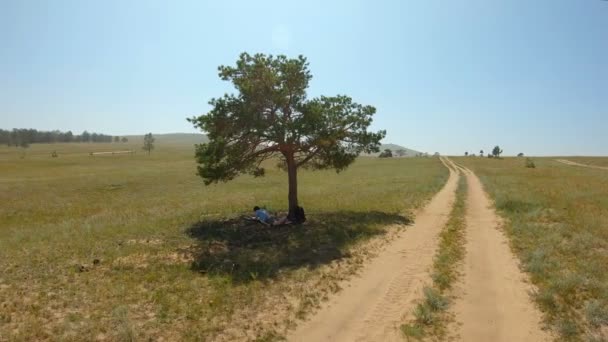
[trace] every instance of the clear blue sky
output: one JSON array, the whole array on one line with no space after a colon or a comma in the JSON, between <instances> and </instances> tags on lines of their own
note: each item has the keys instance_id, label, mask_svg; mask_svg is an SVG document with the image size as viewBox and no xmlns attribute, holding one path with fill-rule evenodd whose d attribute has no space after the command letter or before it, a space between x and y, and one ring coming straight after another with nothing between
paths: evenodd
<instances>
[{"instance_id":1,"label":"clear blue sky","mask_svg":"<svg viewBox=\"0 0 608 342\"><path fill-rule=\"evenodd\" d=\"M309 95L347 94L360 103L375 105L378 111L372 129L388 129L387 141L430 153L459 154L489 149L499 143L508 155L520 152L539 155L608 155L608 0L532 0L304 1L56 1L0 0L0 127L98 131L111 135L194 131L185 118L208 110L207 100L232 89L217 77L217 65L233 64L241 51L307 56L314 76Z\"/></svg>"}]
</instances>

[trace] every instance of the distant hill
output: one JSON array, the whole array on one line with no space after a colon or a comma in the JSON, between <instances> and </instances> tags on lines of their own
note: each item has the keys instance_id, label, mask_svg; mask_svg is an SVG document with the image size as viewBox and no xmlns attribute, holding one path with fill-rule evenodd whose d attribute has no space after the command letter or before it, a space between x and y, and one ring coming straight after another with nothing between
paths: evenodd
<instances>
[{"instance_id":1,"label":"distant hill","mask_svg":"<svg viewBox=\"0 0 608 342\"><path fill-rule=\"evenodd\" d=\"M156 143L164 145L192 145L207 142L208 138L204 134L198 133L179 133L157 134L153 133ZM398 150L402 150L406 151L406 155L403 157L411 157L415 156L420 152L394 144L382 144L379 150L383 151L389 149L394 152ZM138 143L143 140L143 135L126 135L130 142ZM366 155L369 156L376 156L379 154L377 153Z\"/></svg>"},{"instance_id":2,"label":"distant hill","mask_svg":"<svg viewBox=\"0 0 608 342\"><path fill-rule=\"evenodd\" d=\"M404 150L406 154L402 157L413 157L420 153L422 153L421 152L404 147L399 145L393 144L382 144L380 148L380 151L384 151L386 149L390 149L395 157L398 156L393 153L399 150ZM376 156L380 153L374 153L372 154L367 154L367 156Z\"/></svg>"}]
</instances>

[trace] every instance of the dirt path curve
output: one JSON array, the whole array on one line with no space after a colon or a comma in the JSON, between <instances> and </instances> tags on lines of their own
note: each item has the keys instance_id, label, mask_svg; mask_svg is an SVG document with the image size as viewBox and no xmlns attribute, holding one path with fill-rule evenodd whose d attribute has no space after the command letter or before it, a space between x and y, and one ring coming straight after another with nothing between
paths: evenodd
<instances>
[{"instance_id":1,"label":"dirt path curve","mask_svg":"<svg viewBox=\"0 0 608 342\"><path fill-rule=\"evenodd\" d=\"M458 325L455 329L459 336L459 340L470 342L481 341L546 341L551 339L547 332L541 331L541 315L530 298L528 293L532 288L525 275L518 267L518 262L510 249L507 239L499 229L500 221L478 177L471 171L465 168L461 168L468 182L468 193L466 215L466 253L464 261L464 275L460 284L456 286L457 298L453 308Z\"/></svg>"},{"instance_id":2,"label":"dirt path curve","mask_svg":"<svg viewBox=\"0 0 608 342\"><path fill-rule=\"evenodd\" d=\"M597 169L608 170L608 167L606 167L594 165L585 164L571 161L570 160L562 159L556 159L556 161L567 165L573 166L577 166L590 168Z\"/></svg>"},{"instance_id":3,"label":"dirt path curve","mask_svg":"<svg viewBox=\"0 0 608 342\"><path fill-rule=\"evenodd\" d=\"M450 171L449 179L444 186L423 209L417 213L414 224L406 229L363 269L360 276L343 285L343 290L333 298L310 320L299 325L297 329L287 337L289 341L403 341L398 326L404 322L404 317L412 312L413 302L421 296L423 284L430 283L429 272L438 242L438 234L446 223L454 200L459 175L450 162L442 159L442 161Z\"/></svg>"}]
</instances>

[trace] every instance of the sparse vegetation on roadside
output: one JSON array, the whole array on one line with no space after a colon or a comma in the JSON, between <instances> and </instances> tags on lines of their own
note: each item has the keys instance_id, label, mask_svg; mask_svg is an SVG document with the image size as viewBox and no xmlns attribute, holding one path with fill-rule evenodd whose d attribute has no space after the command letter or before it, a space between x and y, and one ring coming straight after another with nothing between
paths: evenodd
<instances>
[{"instance_id":1,"label":"sparse vegetation on roadside","mask_svg":"<svg viewBox=\"0 0 608 342\"><path fill-rule=\"evenodd\" d=\"M511 241L513 249L520 258L523 269L529 273L538 290L533 297L545 315L546 324L563 340L574 341L608 341L608 242L608 188L608 174L605 170L591 169L564 165L548 158L536 158L535 162L539 167L537 172L530 172L521 166L521 161L516 158L507 158L500 165L482 160L463 159L459 160L476 173L495 202L496 208L503 217L507 218L505 230ZM608 158L594 158L597 163L606 162Z\"/></svg>"},{"instance_id":2,"label":"sparse vegetation on roadside","mask_svg":"<svg viewBox=\"0 0 608 342\"><path fill-rule=\"evenodd\" d=\"M361 158L339 176L333 171L300 172L300 199L307 210L308 221L300 227L268 229L260 225L244 225L238 214L250 214L252 204L264 205L273 212L286 210L287 178L269 162L266 178L240 177L230 183L205 187L195 173L192 143L168 143L172 138L157 136L159 143L152 154L88 156L90 151L106 151L104 144L67 143L63 144L32 144L26 160L20 160L18 149L0 146L0 287L0 340L141 340L156 339L190 341L276 340L301 317L306 317L331 294L339 290L339 283L356 273L367 259L406 224L414 208L419 207L442 187L447 178L447 171L439 160L431 158L403 158L380 161L376 158ZM143 141L141 137L130 137L124 149L140 149ZM49 157L53 150L61 154L60 158Z\"/></svg>"},{"instance_id":3,"label":"sparse vegetation on roadside","mask_svg":"<svg viewBox=\"0 0 608 342\"><path fill-rule=\"evenodd\" d=\"M531 158L526 158L525 165L526 168L536 168L536 164L534 162Z\"/></svg>"},{"instance_id":4,"label":"sparse vegetation on roadside","mask_svg":"<svg viewBox=\"0 0 608 342\"><path fill-rule=\"evenodd\" d=\"M431 274L433 285L423 288L424 298L416 307L413 313L414 318L409 322L401 326L401 331L407 339L421 339L425 337L430 337L435 339L444 340L446 336L446 326L449 320L446 310L452 298L450 292L451 288L458 276L457 266L463 260L465 251L465 215L466 179L461 176L459 182L454 205L447 223L440 234L440 240L437 253L435 257Z\"/></svg>"}]
</instances>

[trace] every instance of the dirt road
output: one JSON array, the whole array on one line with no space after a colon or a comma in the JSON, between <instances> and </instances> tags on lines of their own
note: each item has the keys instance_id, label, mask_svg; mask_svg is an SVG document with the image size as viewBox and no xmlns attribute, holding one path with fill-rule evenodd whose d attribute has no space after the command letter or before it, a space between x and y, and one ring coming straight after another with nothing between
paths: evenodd
<instances>
[{"instance_id":1,"label":"dirt road","mask_svg":"<svg viewBox=\"0 0 608 342\"><path fill-rule=\"evenodd\" d=\"M509 247L507 239L499 229L500 221L493 208L489 199L476 175L467 169L461 169L466 177L468 184L468 192L466 218L466 254L464 262L464 275L456 290L458 298L454 304L453 309L458 326L453 329L457 331L459 340L472 342L477 341L544 341L552 339L547 333L541 330L541 314L531 300L528 293L531 288L524 273L518 268L518 262Z\"/></svg>"},{"instance_id":2,"label":"dirt road","mask_svg":"<svg viewBox=\"0 0 608 342\"><path fill-rule=\"evenodd\" d=\"M416 216L415 224L407 228L378 256L365 267L359 277L344 285L344 289L332 299L310 320L299 325L297 329L288 337L288 341L403 341L399 331L399 326L412 311L416 299L420 298L423 285L430 283L429 271L438 242L438 234L446 223L454 200L459 174L450 167L450 175L446 184ZM450 162L442 159L445 165L451 166Z\"/></svg>"},{"instance_id":3,"label":"dirt road","mask_svg":"<svg viewBox=\"0 0 608 342\"><path fill-rule=\"evenodd\" d=\"M561 163L573 166L578 166L590 168L599 169L608 170L608 167L599 166L595 165L584 164L564 159L556 159L556 161Z\"/></svg>"}]
</instances>

